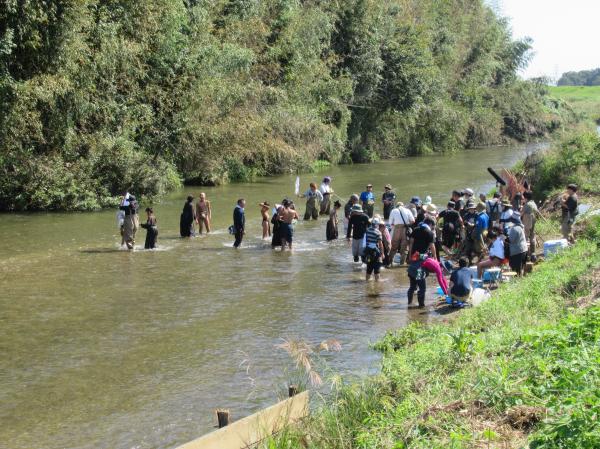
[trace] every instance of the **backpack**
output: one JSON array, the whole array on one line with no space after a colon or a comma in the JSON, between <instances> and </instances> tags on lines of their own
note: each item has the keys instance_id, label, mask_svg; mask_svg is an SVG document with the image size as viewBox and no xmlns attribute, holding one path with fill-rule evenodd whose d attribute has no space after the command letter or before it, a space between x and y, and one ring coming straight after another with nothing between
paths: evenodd
<instances>
[{"instance_id":1,"label":"backpack","mask_svg":"<svg viewBox=\"0 0 600 449\"><path fill-rule=\"evenodd\" d=\"M424 262L420 260L415 262L411 262L408 268L408 276L416 280L421 280L426 278L428 273L427 272L427 271L422 268L422 263Z\"/></svg>"},{"instance_id":2,"label":"backpack","mask_svg":"<svg viewBox=\"0 0 600 449\"><path fill-rule=\"evenodd\" d=\"M365 258L368 264L369 263L373 263L377 261L381 255L381 253L378 247L376 246L367 246L364 251Z\"/></svg>"}]
</instances>

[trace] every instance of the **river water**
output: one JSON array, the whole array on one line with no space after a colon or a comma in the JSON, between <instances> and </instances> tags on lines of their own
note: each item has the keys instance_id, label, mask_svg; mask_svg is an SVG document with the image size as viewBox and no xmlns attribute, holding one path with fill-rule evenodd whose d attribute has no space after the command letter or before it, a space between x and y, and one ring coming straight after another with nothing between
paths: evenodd
<instances>
[{"instance_id":1,"label":"river water","mask_svg":"<svg viewBox=\"0 0 600 449\"><path fill-rule=\"evenodd\" d=\"M349 246L343 239L331 244L325 242L325 220L297 224L294 253L274 251L260 239L259 201L268 200L272 204L293 193L295 175L262 179L255 183L201 188L187 187L155 204L160 232L158 251L120 251L114 211L87 213L0 214L0 404L0 447L13 449L38 448L170 448L213 430L215 408L229 408L236 420L277 401L294 375L287 354L275 347L284 338L297 338L316 343L329 338L340 340L342 352L323 356L317 368L326 379L328 372L341 373L347 379L378 370L379 354L368 347L389 329L436 318L435 311L407 308L405 296L407 281L404 268L384 271L379 285L364 282L363 274L352 266ZM444 205L452 189L470 187L484 192L494 185L485 168L509 166L537 147L490 148L443 155L331 168L327 173L301 176L302 189L325 174L333 176L333 188L345 199L371 181L379 195L388 181L394 185L399 199L406 201L413 195L431 195L437 205ZM185 196L205 191L214 206L214 231L209 237L178 239L178 220ZM231 249L232 239L226 232L237 197L247 198L247 235L241 250ZM140 232L137 243L143 245L144 231Z\"/></svg>"}]
</instances>

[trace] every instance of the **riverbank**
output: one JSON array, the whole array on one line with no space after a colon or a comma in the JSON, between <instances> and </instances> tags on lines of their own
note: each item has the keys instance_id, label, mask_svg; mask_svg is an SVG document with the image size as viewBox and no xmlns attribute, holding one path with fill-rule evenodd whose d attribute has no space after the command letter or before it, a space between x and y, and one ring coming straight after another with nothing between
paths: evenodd
<instances>
[{"instance_id":1,"label":"riverbank","mask_svg":"<svg viewBox=\"0 0 600 449\"><path fill-rule=\"evenodd\" d=\"M588 224L585 238L567 251L539 265L532 275L501 287L490 300L443 323L429 326L414 324L385 336L376 346L384 355L381 374L364 380L362 384L347 385L333 391L319 411L299 428L290 430L264 446L271 448L344 448L521 447L527 443L536 448L564 447L592 449L600 444L599 403L597 386L600 381L600 373L598 369L600 309L596 302L600 292L600 252L597 243L600 232L600 221L597 217Z\"/></svg>"}]
</instances>

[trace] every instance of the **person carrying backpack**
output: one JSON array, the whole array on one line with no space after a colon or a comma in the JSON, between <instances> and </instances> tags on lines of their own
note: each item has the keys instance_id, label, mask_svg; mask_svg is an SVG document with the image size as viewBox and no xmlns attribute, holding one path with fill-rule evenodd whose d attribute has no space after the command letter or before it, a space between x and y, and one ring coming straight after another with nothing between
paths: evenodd
<instances>
[{"instance_id":1,"label":"person carrying backpack","mask_svg":"<svg viewBox=\"0 0 600 449\"><path fill-rule=\"evenodd\" d=\"M373 273L376 282L379 280L379 276L384 250L382 237L382 233L379 231L380 219L378 218L373 218L370 227L367 229L366 234L365 259L367 267L366 272L366 280L368 281Z\"/></svg>"}]
</instances>

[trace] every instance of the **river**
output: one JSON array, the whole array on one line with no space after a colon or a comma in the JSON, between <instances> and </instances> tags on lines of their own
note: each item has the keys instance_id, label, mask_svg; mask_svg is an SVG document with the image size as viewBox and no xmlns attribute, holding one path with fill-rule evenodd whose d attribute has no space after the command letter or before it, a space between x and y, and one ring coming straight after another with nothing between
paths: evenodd
<instances>
[{"instance_id":1,"label":"river","mask_svg":"<svg viewBox=\"0 0 600 449\"><path fill-rule=\"evenodd\" d=\"M364 283L363 273L352 268L349 245L343 239L331 244L325 242L325 220L297 224L294 253L273 251L260 238L259 201L268 200L272 204L293 193L295 174L262 179L254 183L200 188L186 187L155 204L160 232L158 251L120 251L114 212L10 214L0 215L0 403L0 447L13 449L38 448L170 448L213 430L215 408L229 408L236 420L277 401L291 377L289 356L275 346L285 338L301 338L313 343L332 338L341 341L342 352L323 356L318 370L341 373L346 379L378 371L380 356L368 346L390 329L404 326L412 321L436 320L435 311L407 308L405 295L407 280L404 269L384 270L380 284ZM333 177L333 188L345 199L353 192L359 193L367 182L372 182L379 195L388 181L394 186L399 199L406 201L413 195L431 195L437 205L444 205L452 189L471 187L477 192L489 190L494 184L485 167L511 166L537 145L485 149L370 164L334 167L323 173L301 176L303 191L311 180L318 181L326 174ZM183 240L178 237L178 220L185 196L205 191L214 208L214 232L209 236ZM248 232L242 249L235 251L227 231L237 197L245 196ZM433 302L434 283L430 283L428 303ZM144 231L140 232L137 243L143 245Z\"/></svg>"}]
</instances>

